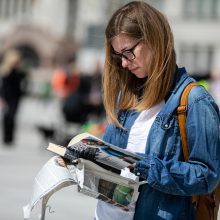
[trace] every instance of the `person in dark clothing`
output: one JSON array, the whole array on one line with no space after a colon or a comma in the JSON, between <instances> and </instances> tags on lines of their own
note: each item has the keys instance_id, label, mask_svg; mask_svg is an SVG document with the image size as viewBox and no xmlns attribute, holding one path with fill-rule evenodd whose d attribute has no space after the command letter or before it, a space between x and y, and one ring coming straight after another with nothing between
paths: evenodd
<instances>
[{"instance_id":1,"label":"person in dark clothing","mask_svg":"<svg viewBox=\"0 0 220 220\"><path fill-rule=\"evenodd\" d=\"M12 143L14 139L15 129L16 114L18 109L21 98L24 92L23 85L26 77L26 73L19 68L21 61L21 56L18 51L14 50L10 50L4 55L2 63L0 69L1 82L0 91L0 100L2 108L2 130L3 142L8 145Z\"/></svg>"},{"instance_id":2,"label":"person in dark clothing","mask_svg":"<svg viewBox=\"0 0 220 220\"><path fill-rule=\"evenodd\" d=\"M80 75L79 78L79 85L71 94L64 98L62 110L65 120L69 122L78 123L82 124L87 122L89 119L91 115L93 115L99 118L103 116L104 112L104 108L102 100L101 91L101 77L102 77L100 72L96 72L92 75Z\"/></svg>"},{"instance_id":3,"label":"person in dark clothing","mask_svg":"<svg viewBox=\"0 0 220 220\"><path fill-rule=\"evenodd\" d=\"M88 101L88 97L90 86L90 82L88 77L87 76L79 75L79 83L77 87L66 97L63 100L62 112L66 121L69 122L82 124L86 122L87 121L88 113L87 103Z\"/></svg>"},{"instance_id":4,"label":"person in dark clothing","mask_svg":"<svg viewBox=\"0 0 220 220\"><path fill-rule=\"evenodd\" d=\"M89 91L88 95L87 108L88 114L96 116L100 121L100 118L104 117L104 107L102 97L102 70L100 62L97 62L95 66L94 72L90 75L88 79L89 83Z\"/></svg>"}]
</instances>

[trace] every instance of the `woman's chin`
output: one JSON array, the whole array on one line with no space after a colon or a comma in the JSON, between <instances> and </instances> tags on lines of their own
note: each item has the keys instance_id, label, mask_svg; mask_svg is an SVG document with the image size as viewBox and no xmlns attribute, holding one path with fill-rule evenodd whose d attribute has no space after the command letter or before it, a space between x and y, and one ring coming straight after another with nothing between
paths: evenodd
<instances>
[{"instance_id":1,"label":"woman's chin","mask_svg":"<svg viewBox=\"0 0 220 220\"><path fill-rule=\"evenodd\" d=\"M146 78L147 76L147 74L141 72L135 71L131 73L133 74L138 78L143 79L141 78Z\"/></svg>"}]
</instances>

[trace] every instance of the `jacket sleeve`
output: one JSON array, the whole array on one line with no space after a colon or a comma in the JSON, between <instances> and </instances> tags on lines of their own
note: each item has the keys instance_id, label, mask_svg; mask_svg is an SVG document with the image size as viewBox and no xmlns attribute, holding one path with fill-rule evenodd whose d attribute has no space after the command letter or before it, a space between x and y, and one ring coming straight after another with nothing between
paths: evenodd
<instances>
[{"instance_id":1,"label":"jacket sleeve","mask_svg":"<svg viewBox=\"0 0 220 220\"><path fill-rule=\"evenodd\" d=\"M185 162L172 159L165 161L155 156L149 155L143 160L139 161L136 165L134 172L138 175L147 180L148 184L154 188L165 193L187 196L199 194L207 194L213 190L219 182L220 178L220 145L219 110L212 97L206 94L202 97L194 99L190 104L187 115L187 130L190 153L189 161Z\"/></svg>"}]
</instances>

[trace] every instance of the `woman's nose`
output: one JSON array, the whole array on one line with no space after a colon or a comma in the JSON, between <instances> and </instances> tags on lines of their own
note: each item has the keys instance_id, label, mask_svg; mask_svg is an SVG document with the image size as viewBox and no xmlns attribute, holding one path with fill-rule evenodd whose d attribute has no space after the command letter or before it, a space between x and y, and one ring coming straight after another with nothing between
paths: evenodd
<instances>
[{"instance_id":1,"label":"woman's nose","mask_svg":"<svg viewBox=\"0 0 220 220\"><path fill-rule=\"evenodd\" d=\"M123 68L127 68L128 64L129 64L129 60L125 59L127 58L122 57L121 61L122 63L121 64Z\"/></svg>"}]
</instances>

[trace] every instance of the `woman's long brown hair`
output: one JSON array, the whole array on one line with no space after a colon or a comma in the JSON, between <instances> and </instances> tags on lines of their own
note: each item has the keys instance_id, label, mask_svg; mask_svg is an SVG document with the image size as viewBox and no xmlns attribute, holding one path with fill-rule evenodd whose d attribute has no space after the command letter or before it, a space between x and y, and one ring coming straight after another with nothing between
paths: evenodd
<instances>
[{"instance_id":1,"label":"woman's long brown hair","mask_svg":"<svg viewBox=\"0 0 220 220\"><path fill-rule=\"evenodd\" d=\"M163 100L171 88L173 82L176 65L176 59L174 47L173 35L167 20L162 13L144 2L139 1L135 1L127 4L115 12L112 16L106 28L105 34L106 36L106 55L103 79L103 99L108 119L116 124L117 126L122 127L117 120L116 109L121 110L129 110L142 111L159 103ZM150 68L147 79L140 79L126 69L124 69L117 64L113 59L111 55L112 51L111 43L114 38L121 33L126 34L130 37L143 40L146 45L151 49L152 53Z\"/></svg>"}]
</instances>

